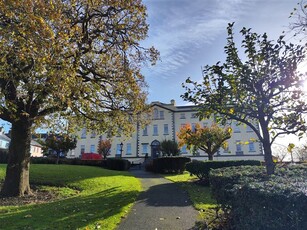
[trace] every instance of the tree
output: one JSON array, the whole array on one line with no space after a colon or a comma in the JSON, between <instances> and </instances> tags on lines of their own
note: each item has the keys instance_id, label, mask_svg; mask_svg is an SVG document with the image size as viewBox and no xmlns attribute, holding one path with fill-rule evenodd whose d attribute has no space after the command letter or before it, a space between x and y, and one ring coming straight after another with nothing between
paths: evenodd
<instances>
[{"instance_id":1,"label":"tree","mask_svg":"<svg viewBox=\"0 0 307 230\"><path fill-rule=\"evenodd\" d=\"M76 138L72 137L67 134L49 134L45 141L45 143L44 145L50 149L55 151L57 155L57 159L56 164L58 164L59 158L61 153L65 155L68 151L76 148L77 141Z\"/></svg>"},{"instance_id":2,"label":"tree","mask_svg":"<svg viewBox=\"0 0 307 230\"><path fill-rule=\"evenodd\" d=\"M100 139L98 143L98 147L97 151L101 156L102 154L105 160L110 153L111 147L111 141L107 139L106 140Z\"/></svg>"},{"instance_id":3,"label":"tree","mask_svg":"<svg viewBox=\"0 0 307 230\"><path fill-rule=\"evenodd\" d=\"M294 152L295 152L295 154L300 162L306 162L307 160L307 143L304 144L296 148Z\"/></svg>"},{"instance_id":4,"label":"tree","mask_svg":"<svg viewBox=\"0 0 307 230\"><path fill-rule=\"evenodd\" d=\"M293 20L290 24L289 26L291 30L295 32L294 36L299 35L301 35L306 36L307 20L307 2L302 0L303 1L300 1L290 14L289 18L292 18Z\"/></svg>"},{"instance_id":5,"label":"tree","mask_svg":"<svg viewBox=\"0 0 307 230\"><path fill-rule=\"evenodd\" d=\"M188 149L195 153L199 149L203 151L208 154L208 159L213 160L214 154L222 147L226 149L228 145L227 140L231 138L231 134L232 130L228 127L224 129L220 127L214 123L209 127L202 127L198 122L195 126L195 130L193 130L190 124L188 124L182 127L177 134L177 136L179 139L179 147L186 145Z\"/></svg>"},{"instance_id":6,"label":"tree","mask_svg":"<svg viewBox=\"0 0 307 230\"><path fill-rule=\"evenodd\" d=\"M178 143L176 141L170 140L163 140L160 145L160 149L162 153L163 156L178 156L180 152L180 150L178 146Z\"/></svg>"},{"instance_id":7,"label":"tree","mask_svg":"<svg viewBox=\"0 0 307 230\"><path fill-rule=\"evenodd\" d=\"M185 85L186 92L182 97L186 100L195 104L200 107L198 115L202 118L213 113L223 121L229 119L238 121L247 125L255 132L263 146L265 158L267 173L270 174L274 173L275 165L272 159L272 154L271 145L278 136L285 134L294 134L299 132L300 136L306 129L303 114L306 110L306 105L303 97L304 93L302 89L303 82L305 75L298 73L297 66L305 59L305 47L299 45L287 44L283 39L282 35L275 44L267 38L266 34L261 35L251 32L251 29L242 28L241 33L244 38L242 42L242 46L245 56L244 60L239 58L239 51L236 47L234 39L233 24L229 24L228 31L227 45L225 47L226 59L225 63L218 63L214 65L205 67L203 71L203 81L199 83L188 78Z\"/></svg>"},{"instance_id":8,"label":"tree","mask_svg":"<svg viewBox=\"0 0 307 230\"><path fill-rule=\"evenodd\" d=\"M149 60L153 65L157 59L158 53L154 48L143 48L138 42L146 38L148 29L146 22L146 9L140 0L112 0L108 1L86 0L57 0L47 1L25 0L7 0L0 2L0 112L0 118L12 124L12 136L8 163L5 180L1 192L2 196L20 196L31 193L29 182L30 142L32 129L41 125L53 126L55 130L64 127L72 130L76 127L84 127L94 130L114 132L120 126L123 132L129 133L133 128L139 114L147 110L146 99L145 82L140 70L141 65Z\"/></svg>"}]
</instances>

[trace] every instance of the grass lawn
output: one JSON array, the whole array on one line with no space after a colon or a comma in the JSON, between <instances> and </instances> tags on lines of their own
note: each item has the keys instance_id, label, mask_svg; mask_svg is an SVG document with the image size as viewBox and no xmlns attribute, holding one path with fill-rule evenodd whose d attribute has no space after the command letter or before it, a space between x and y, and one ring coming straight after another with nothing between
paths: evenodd
<instances>
[{"instance_id":1,"label":"grass lawn","mask_svg":"<svg viewBox=\"0 0 307 230\"><path fill-rule=\"evenodd\" d=\"M194 183L198 178L195 176L190 176L189 172L184 172L183 174L173 175L163 175L165 178L169 180L180 184L183 188L185 190L189 193L189 195L194 207L199 211L201 218L201 220L207 222L205 223L210 223L215 219L216 213L215 209L217 205L216 201L212 198L211 197L210 191L210 187L201 186L196 183Z\"/></svg>"},{"instance_id":2,"label":"grass lawn","mask_svg":"<svg viewBox=\"0 0 307 230\"><path fill-rule=\"evenodd\" d=\"M48 185L43 188L56 191L60 199L49 203L18 206L4 206L0 207L0 217L1 229L115 229L121 218L127 214L141 189L141 183L127 172L112 171L96 167L64 165L36 165L31 165L30 172L30 183L42 185ZM0 163L0 180L4 179L6 165Z\"/></svg>"}]
</instances>

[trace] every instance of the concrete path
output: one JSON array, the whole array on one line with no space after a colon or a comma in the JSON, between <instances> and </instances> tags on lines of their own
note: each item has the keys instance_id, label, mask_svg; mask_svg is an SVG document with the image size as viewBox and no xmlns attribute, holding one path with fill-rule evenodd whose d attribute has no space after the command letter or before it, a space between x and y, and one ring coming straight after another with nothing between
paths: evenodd
<instances>
[{"instance_id":1,"label":"concrete path","mask_svg":"<svg viewBox=\"0 0 307 230\"><path fill-rule=\"evenodd\" d=\"M119 224L118 230L186 230L190 229L194 226L197 219L198 213L192 206L187 193L181 189L178 185L163 178L158 175L143 171L144 170L133 170L130 172L140 179L144 190L139 196L131 211L125 219Z\"/></svg>"}]
</instances>

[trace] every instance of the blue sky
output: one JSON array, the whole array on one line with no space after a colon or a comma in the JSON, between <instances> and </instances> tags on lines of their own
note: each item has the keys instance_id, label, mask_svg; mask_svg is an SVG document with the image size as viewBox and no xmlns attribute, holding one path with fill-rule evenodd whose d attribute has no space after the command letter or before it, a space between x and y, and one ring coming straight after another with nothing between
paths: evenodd
<instances>
[{"instance_id":1,"label":"blue sky","mask_svg":"<svg viewBox=\"0 0 307 230\"><path fill-rule=\"evenodd\" d=\"M225 56L223 50L226 43L226 28L229 22L235 22L236 39L239 43L241 39L239 32L243 27L252 28L253 32L262 33L266 32L271 40L276 40L285 30L289 41L296 42L287 32L289 30L288 26L290 22L289 15L299 0L191 0L143 0L144 4L147 6L148 14L149 32L148 37L142 44L149 46L153 45L160 51L161 59L155 66L143 68L143 73L149 86L149 90L148 102L157 101L169 103L171 99L175 99L178 106L188 103L182 100L179 96L185 92L181 86L187 77L197 80L201 79L201 66L216 64L217 61L223 61Z\"/></svg>"}]
</instances>

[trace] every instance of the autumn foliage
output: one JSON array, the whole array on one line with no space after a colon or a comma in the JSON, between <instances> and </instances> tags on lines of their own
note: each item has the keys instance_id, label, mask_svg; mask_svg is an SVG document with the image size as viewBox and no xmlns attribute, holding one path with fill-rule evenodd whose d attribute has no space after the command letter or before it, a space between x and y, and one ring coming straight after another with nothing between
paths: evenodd
<instances>
[{"instance_id":1,"label":"autumn foliage","mask_svg":"<svg viewBox=\"0 0 307 230\"><path fill-rule=\"evenodd\" d=\"M179 139L179 147L186 145L188 149L195 153L199 149L205 151L208 155L208 160L213 160L213 155L221 148L227 148L228 144L226 140L231 138L232 129L228 127L224 128L224 129L220 127L216 124L212 124L211 127L203 127L197 122L193 131L191 124L187 124L181 128L177 135Z\"/></svg>"},{"instance_id":2,"label":"autumn foliage","mask_svg":"<svg viewBox=\"0 0 307 230\"><path fill-rule=\"evenodd\" d=\"M106 158L110 153L111 147L111 141L107 139L105 140L101 140L103 139L99 140L98 144L98 148L97 151L101 156L102 154L105 160Z\"/></svg>"}]
</instances>

